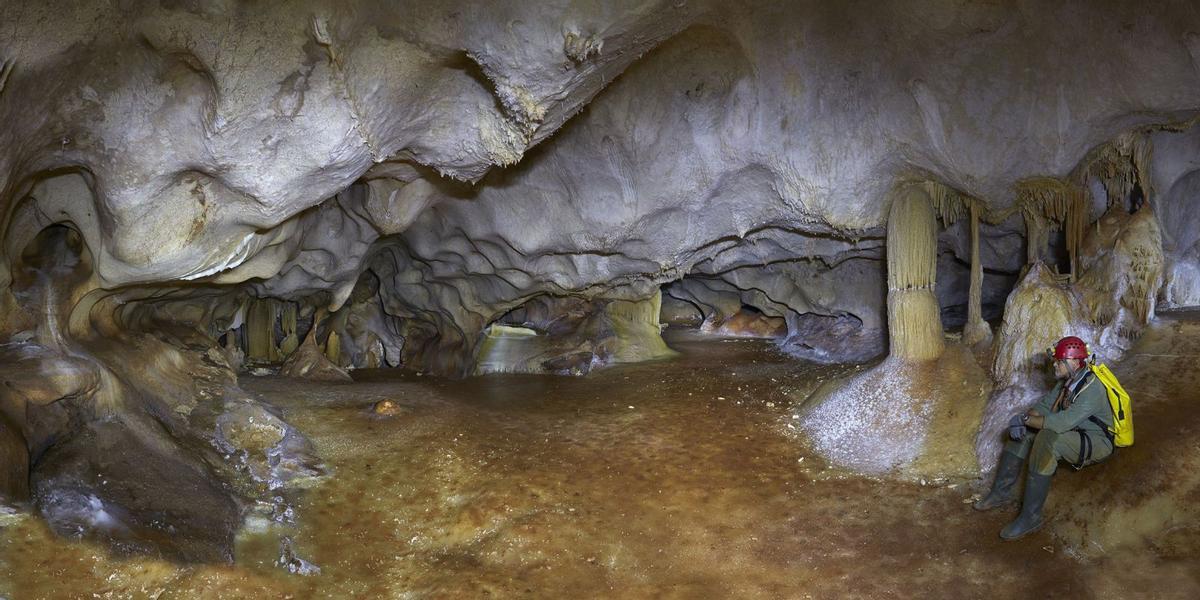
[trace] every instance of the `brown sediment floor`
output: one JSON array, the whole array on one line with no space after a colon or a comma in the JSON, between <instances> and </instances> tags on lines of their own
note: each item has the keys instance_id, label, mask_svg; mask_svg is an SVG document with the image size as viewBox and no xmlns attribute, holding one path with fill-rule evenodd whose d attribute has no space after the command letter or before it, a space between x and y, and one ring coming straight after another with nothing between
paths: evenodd
<instances>
[{"instance_id":1,"label":"brown sediment floor","mask_svg":"<svg viewBox=\"0 0 1200 600\"><path fill-rule=\"evenodd\" d=\"M582 378L496 375L453 381L382 371L355 373L355 384L325 384L274 378L243 378L244 387L260 394L311 437L332 474L293 503L298 523L243 535L236 566L180 566L148 559L113 559L98 547L56 539L36 519L20 518L0 530L0 597L302 598L542 597L681 598L883 598L1088 597L1122 588L1120 579L1098 577L1100 565L1076 561L1048 531L1006 545L996 535L1011 513L976 514L967 503L973 490L963 482L923 486L861 479L829 470L788 435L791 400L850 367L804 365L771 350L767 341L669 338L681 356L666 361L614 367ZM295 554L321 568L319 575L291 575L276 565L281 535L293 537ZM1156 591L1153 577L1141 577L1137 590L1157 597L1190 596L1175 575ZM400 416L375 418L369 407L384 398L398 404ZM1146 574L1159 564L1149 554L1137 562Z\"/></svg>"}]
</instances>

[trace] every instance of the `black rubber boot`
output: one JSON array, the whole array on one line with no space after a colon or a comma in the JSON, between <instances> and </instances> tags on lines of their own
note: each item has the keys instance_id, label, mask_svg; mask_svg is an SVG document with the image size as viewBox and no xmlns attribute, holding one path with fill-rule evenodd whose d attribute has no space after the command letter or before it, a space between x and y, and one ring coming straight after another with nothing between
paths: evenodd
<instances>
[{"instance_id":1,"label":"black rubber boot","mask_svg":"<svg viewBox=\"0 0 1200 600\"><path fill-rule=\"evenodd\" d=\"M1016 500L1016 484L1019 478L1024 460L1011 452L1004 451L1001 455L996 469L994 482L988 494L973 504L973 509L981 511L986 511L1009 504Z\"/></svg>"},{"instance_id":2,"label":"black rubber boot","mask_svg":"<svg viewBox=\"0 0 1200 600\"><path fill-rule=\"evenodd\" d=\"M1028 476L1020 516L1001 530L1000 536L1003 540L1010 541L1018 539L1039 529L1044 523L1042 510L1049 491L1052 475L1041 475L1030 471Z\"/></svg>"}]
</instances>

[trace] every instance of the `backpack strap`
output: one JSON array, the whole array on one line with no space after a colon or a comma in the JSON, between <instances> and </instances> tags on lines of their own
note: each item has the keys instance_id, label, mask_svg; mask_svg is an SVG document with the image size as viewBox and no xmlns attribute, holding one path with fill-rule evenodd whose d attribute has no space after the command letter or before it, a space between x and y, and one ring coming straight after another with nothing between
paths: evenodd
<instances>
[{"instance_id":1,"label":"backpack strap","mask_svg":"<svg viewBox=\"0 0 1200 600\"><path fill-rule=\"evenodd\" d=\"M1080 429L1074 429L1080 435L1080 453L1078 462L1071 466L1077 470L1081 470L1091 458L1092 454L1092 445L1089 437L1084 430Z\"/></svg>"},{"instance_id":2,"label":"backpack strap","mask_svg":"<svg viewBox=\"0 0 1200 600\"><path fill-rule=\"evenodd\" d=\"M1104 422L1094 415L1090 415L1087 419L1098 426L1108 439L1111 445L1116 449L1115 440L1115 435Z\"/></svg>"},{"instance_id":3,"label":"backpack strap","mask_svg":"<svg viewBox=\"0 0 1200 600\"><path fill-rule=\"evenodd\" d=\"M1067 410L1073 403L1075 399L1082 390L1092 383L1089 378L1095 379L1095 375L1088 366L1084 366L1086 370L1079 380L1073 384L1069 382L1064 382L1063 387L1057 399L1052 407L1052 411L1057 412L1061 410Z\"/></svg>"},{"instance_id":4,"label":"backpack strap","mask_svg":"<svg viewBox=\"0 0 1200 600\"><path fill-rule=\"evenodd\" d=\"M1075 397L1087 387L1092 384L1098 378L1089 366L1085 366L1086 371L1071 391L1072 403Z\"/></svg>"}]
</instances>

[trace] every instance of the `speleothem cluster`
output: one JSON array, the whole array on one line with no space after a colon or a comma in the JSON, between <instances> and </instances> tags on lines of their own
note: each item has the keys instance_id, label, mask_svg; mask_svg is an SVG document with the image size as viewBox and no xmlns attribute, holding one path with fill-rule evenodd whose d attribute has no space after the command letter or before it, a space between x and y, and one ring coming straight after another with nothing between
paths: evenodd
<instances>
[{"instance_id":1,"label":"speleothem cluster","mask_svg":"<svg viewBox=\"0 0 1200 600\"><path fill-rule=\"evenodd\" d=\"M344 380L353 368L400 367L452 376L499 370L580 374L606 363L663 357L657 312L716 331L778 336L782 348L802 358L834 362L891 357L867 377L905 393L867 402L921 432L937 430L948 394L966 393L972 406L951 436L950 464L929 458L923 435L908 436L893 454L863 456L891 433L865 412L853 384L810 402L804 428L835 461L866 470L969 471L990 461L983 441L1003 409L1029 398L1019 376L1046 342L1070 329L1115 358L1159 305L1200 305L1200 131L1191 126L1200 103L1200 17L1188 2L1000 4L917 2L301 2L277 4L197 0L155 3L11 3L0 22L0 434L6 495L44 499L67 467L36 469L27 487L29 465L70 465L60 453L89 451L100 438L144 446L199 488L215 474L245 499L321 471L301 435L237 389L237 371L282 367L287 374ZM927 365L947 354L955 366L940 372L976 378L964 393ZM238 507L230 505L223 530L231 531Z\"/></svg>"}]
</instances>

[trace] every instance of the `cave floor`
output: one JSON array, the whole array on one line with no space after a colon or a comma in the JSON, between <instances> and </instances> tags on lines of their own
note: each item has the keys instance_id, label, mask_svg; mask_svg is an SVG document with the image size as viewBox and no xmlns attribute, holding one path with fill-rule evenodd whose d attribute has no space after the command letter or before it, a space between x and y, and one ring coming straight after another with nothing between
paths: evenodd
<instances>
[{"instance_id":1,"label":"cave floor","mask_svg":"<svg viewBox=\"0 0 1200 600\"><path fill-rule=\"evenodd\" d=\"M97 545L56 539L38 519L9 516L0 531L0 597L141 597L161 598L293 597L370 598L518 596L540 597L793 598L872 597L1092 597L1112 593L1112 578L1101 577L1106 564L1079 562L1046 530L1014 543L1002 543L996 535L1011 513L976 514L968 504L976 489L971 482L894 483L854 477L829 469L790 435L791 402L849 367L797 363L758 340L718 340L677 333L667 339L682 355L666 361L618 366L580 378L501 374L456 381L383 371L357 371L353 385L304 382L275 377L243 377L243 387L257 393L312 439L331 474L292 502L297 522L241 536L236 566L178 565L147 558L113 558ZM291 575L275 564L281 535L292 536L296 555L320 567L319 575ZM386 398L400 406L400 415L381 419L369 409ZM1154 596L1191 595L1165 580L1160 591L1149 590ZM1200 323L1188 323L1188 333L1200 339ZM1137 564L1152 571L1157 564L1151 556Z\"/></svg>"}]
</instances>

